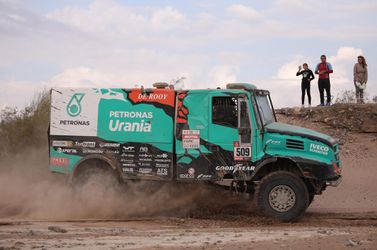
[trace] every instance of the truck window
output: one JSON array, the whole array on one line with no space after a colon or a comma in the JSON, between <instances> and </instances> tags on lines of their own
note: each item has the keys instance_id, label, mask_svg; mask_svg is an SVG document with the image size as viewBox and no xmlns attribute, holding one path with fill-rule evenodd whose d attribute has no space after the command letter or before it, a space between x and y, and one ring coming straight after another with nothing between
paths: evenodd
<instances>
[{"instance_id":1,"label":"truck window","mask_svg":"<svg viewBox=\"0 0 377 250\"><path fill-rule=\"evenodd\" d=\"M233 128L237 128L238 126L238 105L237 98L233 97L213 97L212 102L212 123L224 126L232 127Z\"/></svg>"},{"instance_id":2,"label":"truck window","mask_svg":"<svg viewBox=\"0 0 377 250\"><path fill-rule=\"evenodd\" d=\"M250 123L249 111L247 102L247 98L240 98L239 101L239 130L240 140L242 144L245 143L251 143L251 132L252 134Z\"/></svg>"},{"instance_id":3,"label":"truck window","mask_svg":"<svg viewBox=\"0 0 377 250\"><path fill-rule=\"evenodd\" d=\"M275 117L269 100L267 95L258 95L256 96L258 107L260 111L262 118L263 125L266 125L270 123L275 122Z\"/></svg>"}]
</instances>

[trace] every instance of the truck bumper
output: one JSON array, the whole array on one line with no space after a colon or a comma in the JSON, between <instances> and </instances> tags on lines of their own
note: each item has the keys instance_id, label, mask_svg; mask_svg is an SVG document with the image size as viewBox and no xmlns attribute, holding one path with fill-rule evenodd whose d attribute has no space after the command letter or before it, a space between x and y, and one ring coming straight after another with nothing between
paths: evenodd
<instances>
[{"instance_id":1,"label":"truck bumper","mask_svg":"<svg viewBox=\"0 0 377 250\"><path fill-rule=\"evenodd\" d=\"M331 186L335 187L339 185L342 181L342 177L340 175L339 178L335 180L332 180L326 181L326 186Z\"/></svg>"}]
</instances>

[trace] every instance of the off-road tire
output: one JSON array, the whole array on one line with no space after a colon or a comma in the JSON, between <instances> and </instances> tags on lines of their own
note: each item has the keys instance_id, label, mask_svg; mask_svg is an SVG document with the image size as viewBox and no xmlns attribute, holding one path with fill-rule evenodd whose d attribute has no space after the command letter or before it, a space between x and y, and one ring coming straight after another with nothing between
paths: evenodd
<instances>
[{"instance_id":1,"label":"off-road tire","mask_svg":"<svg viewBox=\"0 0 377 250\"><path fill-rule=\"evenodd\" d=\"M91 167L87 167L81 171L78 175L73 178L73 188L78 190L90 183L99 187L104 190L118 190L121 186L121 182L118 176L115 171L108 166L104 165L97 164Z\"/></svg>"},{"instance_id":2,"label":"off-road tire","mask_svg":"<svg viewBox=\"0 0 377 250\"><path fill-rule=\"evenodd\" d=\"M285 222L293 221L298 219L302 216L309 204L309 194L305 184L296 174L286 171L277 171L269 174L262 178L260 183L257 188L256 193L256 201L258 209L266 215L277 218ZM288 204L286 208L281 205L279 198L276 194L287 200L284 204ZM284 211L278 211L278 209L282 210L287 209Z\"/></svg>"},{"instance_id":3,"label":"off-road tire","mask_svg":"<svg viewBox=\"0 0 377 250\"><path fill-rule=\"evenodd\" d=\"M316 194L310 193L309 193L309 195L308 208L312 203L314 199L315 195Z\"/></svg>"}]
</instances>

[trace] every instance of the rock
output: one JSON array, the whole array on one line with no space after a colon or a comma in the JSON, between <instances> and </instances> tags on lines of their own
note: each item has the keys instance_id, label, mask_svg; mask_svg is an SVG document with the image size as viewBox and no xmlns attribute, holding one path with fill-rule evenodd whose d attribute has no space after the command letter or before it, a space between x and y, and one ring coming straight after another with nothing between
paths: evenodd
<instances>
[{"instance_id":1,"label":"rock","mask_svg":"<svg viewBox=\"0 0 377 250\"><path fill-rule=\"evenodd\" d=\"M352 239L348 239L348 240L345 245L348 246L354 247L355 246L359 245L359 242L353 241Z\"/></svg>"},{"instance_id":2,"label":"rock","mask_svg":"<svg viewBox=\"0 0 377 250\"><path fill-rule=\"evenodd\" d=\"M34 236L35 234L36 233L32 230L30 230L27 234L27 236Z\"/></svg>"},{"instance_id":3,"label":"rock","mask_svg":"<svg viewBox=\"0 0 377 250\"><path fill-rule=\"evenodd\" d=\"M58 233L67 233L67 230L57 226L50 226L49 225L48 230Z\"/></svg>"}]
</instances>

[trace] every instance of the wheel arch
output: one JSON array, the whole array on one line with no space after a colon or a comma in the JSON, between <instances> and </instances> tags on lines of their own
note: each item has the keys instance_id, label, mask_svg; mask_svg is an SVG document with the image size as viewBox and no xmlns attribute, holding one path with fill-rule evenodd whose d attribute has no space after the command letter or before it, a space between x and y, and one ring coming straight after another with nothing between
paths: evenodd
<instances>
[{"instance_id":1,"label":"wheel arch","mask_svg":"<svg viewBox=\"0 0 377 250\"><path fill-rule=\"evenodd\" d=\"M258 165L255 170L252 177L252 181L258 181L265 176L270 173L276 171L283 170L294 173L301 177L304 177L304 174L298 163L293 159L289 157L271 157L266 159L259 164Z\"/></svg>"},{"instance_id":2,"label":"wheel arch","mask_svg":"<svg viewBox=\"0 0 377 250\"><path fill-rule=\"evenodd\" d=\"M107 164L107 169L112 171L116 174L119 179L121 178L121 170L116 161L102 155L98 155L94 154L96 155L90 155L83 158L78 161L73 168L73 170L70 176L70 180L71 182L83 171L88 168L89 168L87 163L92 162L101 163L105 163L106 166ZM98 165L94 166L98 168Z\"/></svg>"}]
</instances>

